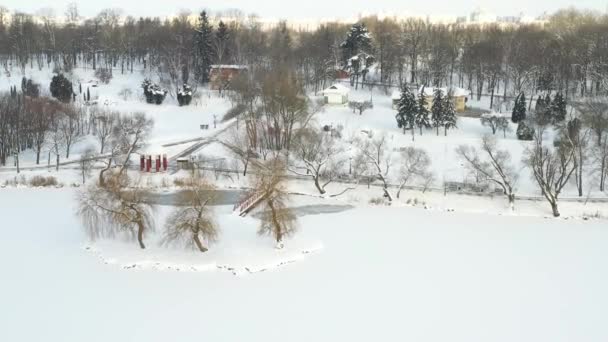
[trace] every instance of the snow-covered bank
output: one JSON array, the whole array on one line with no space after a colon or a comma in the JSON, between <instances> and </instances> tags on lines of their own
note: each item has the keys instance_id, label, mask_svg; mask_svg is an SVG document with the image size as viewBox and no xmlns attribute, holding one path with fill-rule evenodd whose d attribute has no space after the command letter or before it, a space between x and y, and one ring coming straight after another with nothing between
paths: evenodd
<instances>
[{"instance_id":1,"label":"snow-covered bank","mask_svg":"<svg viewBox=\"0 0 608 342\"><path fill-rule=\"evenodd\" d=\"M227 272L165 272L124 270L114 265L105 265L82 248L86 241L73 214L73 192L68 190L4 189L0 200L3 216L0 244L0 320L2 341L201 341L397 341L605 341L608 337L604 319L608 314L608 253L606 247L608 232L602 220L585 221L439 212L414 208L362 206L335 214L301 216L299 237L322 241L323 250L305 260L273 271L238 278ZM240 227L242 221L236 219L222 227L226 232ZM257 238L260 243L272 248L271 241ZM221 238L231 240L228 233Z\"/></svg>"}]
</instances>

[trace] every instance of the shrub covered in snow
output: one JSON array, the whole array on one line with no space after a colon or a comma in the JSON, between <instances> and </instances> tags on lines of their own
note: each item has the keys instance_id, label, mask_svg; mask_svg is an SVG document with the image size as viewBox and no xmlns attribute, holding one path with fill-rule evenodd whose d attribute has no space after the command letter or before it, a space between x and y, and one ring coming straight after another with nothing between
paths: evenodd
<instances>
[{"instance_id":1,"label":"shrub covered in snow","mask_svg":"<svg viewBox=\"0 0 608 342\"><path fill-rule=\"evenodd\" d=\"M29 182L30 186L35 187L55 187L59 185L59 183L55 177L51 176L46 177L44 176L33 176L35 177L31 178Z\"/></svg>"},{"instance_id":2,"label":"shrub covered in snow","mask_svg":"<svg viewBox=\"0 0 608 342\"><path fill-rule=\"evenodd\" d=\"M167 90L161 88L158 84L153 83L148 79L146 79L142 82L142 86L147 103L161 105L164 100L167 94Z\"/></svg>"},{"instance_id":3,"label":"shrub covered in snow","mask_svg":"<svg viewBox=\"0 0 608 342\"><path fill-rule=\"evenodd\" d=\"M185 84L184 84L177 94L177 99L180 106L187 106L191 103L192 99L192 95L193 93L192 89L189 85Z\"/></svg>"},{"instance_id":4,"label":"shrub covered in snow","mask_svg":"<svg viewBox=\"0 0 608 342\"><path fill-rule=\"evenodd\" d=\"M518 127L516 133L518 139L520 140L529 141L533 140L535 129L529 126L523 121L521 121L518 125Z\"/></svg>"}]
</instances>

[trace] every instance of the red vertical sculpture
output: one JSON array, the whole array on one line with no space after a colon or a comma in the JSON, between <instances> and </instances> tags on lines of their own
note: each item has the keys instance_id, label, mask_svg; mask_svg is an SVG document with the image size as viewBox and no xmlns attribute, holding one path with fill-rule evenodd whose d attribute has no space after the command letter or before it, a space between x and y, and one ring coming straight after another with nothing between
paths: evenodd
<instances>
[{"instance_id":1,"label":"red vertical sculpture","mask_svg":"<svg viewBox=\"0 0 608 342\"><path fill-rule=\"evenodd\" d=\"M151 158L152 158L150 154L147 159L147 162L146 171L149 172L151 171L152 162Z\"/></svg>"},{"instance_id":2,"label":"red vertical sculpture","mask_svg":"<svg viewBox=\"0 0 608 342\"><path fill-rule=\"evenodd\" d=\"M159 171L160 173L161 162L160 155L157 155L156 158L156 164L155 166L157 174Z\"/></svg>"},{"instance_id":3,"label":"red vertical sculpture","mask_svg":"<svg viewBox=\"0 0 608 342\"><path fill-rule=\"evenodd\" d=\"M167 171L168 165L167 155L165 154L163 154L163 170L166 171Z\"/></svg>"},{"instance_id":4,"label":"red vertical sculpture","mask_svg":"<svg viewBox=\"0 0 608 342\"><path fill-rule=\"evenodd\" d=\"M144 155L140 155L140 171L142 171L142 173L145 169L145 157Z\"/></svg>"}]
</instances>

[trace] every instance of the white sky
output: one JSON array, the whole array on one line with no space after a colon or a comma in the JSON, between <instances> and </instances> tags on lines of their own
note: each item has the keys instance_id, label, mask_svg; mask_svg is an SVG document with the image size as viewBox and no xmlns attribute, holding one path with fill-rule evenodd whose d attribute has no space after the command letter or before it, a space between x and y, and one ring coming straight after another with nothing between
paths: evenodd
<instances>
[{"instance_id":1,"label":"white sky","mask_svg":"<svg viewBox=\"0 0 608 342\"><path fill-rule=\"evenodd\" d=\"M307 18L340 17L351 17L365 11L375 13L384 11L395 12L405 12L414 14L453 15L466 15L477 7L498 15L515 15L521 12L531 15L539 15L546 11L552 12L557 9L571 6L606 11L608 4L608 0L515 0L503 1L495 0L491 1L471 0L415 0L410 1L398 0L302 0L295 1L281 0L190 0L168 1L149 0L145 1L123 0L103 0L99 1L83 0L57 0L53 1L25 0L2 0L1 5L10 9L33 13L42 8L53 8L58 16L64 14L67 3L76 2L82 15L87 16L93 16L102 9L112 7L124 9L125 14L136 16L164 16L180 12L181 9L188 9L197 13L203 6L213 11L237 8L247 13L255 13L263 17L270 17L290 19Z\"/></svg>"}]
</instances>

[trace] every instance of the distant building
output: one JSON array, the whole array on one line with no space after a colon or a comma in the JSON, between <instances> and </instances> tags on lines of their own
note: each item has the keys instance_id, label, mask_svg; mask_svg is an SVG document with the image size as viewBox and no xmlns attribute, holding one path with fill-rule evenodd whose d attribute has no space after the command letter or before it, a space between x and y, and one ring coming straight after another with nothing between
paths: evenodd
<instances>
[{"instance_id":1,"label":"distant building","mask_svg":"<svg viewBox=\"0 0 608 342\"><path fill-rule=\"evenodd\" d=\"M242 65L212 65L209 72L210 84L211 89L215 90L222 89L226 89L229 85L231 80L242 72L247 71L247 67Z\"/></svg>"},{"instance_id":2,"label":"distant building","mask_svg":"<svg viewBox=\"0 0 608 342\"><path fill-rule=\"evenodd\" d=\"M451 91L455 109L456 113L464 113L466 110L466 104L470 95L469 91L465 89L457 87L450 88L439 88L445 97L448 91ZM434 95L435 87L424 87L424 95L427 101L427 107L430 111L431 109ZM418 93L422 92L422 86L418 91Z\"/></svg>"},{"instance_id":3,"label":"distant building","mask_svg":"<svg viewBox=\"0 0 608 342\"><path fill-rule=\"evenodd\" d=\"M347 103L350 90L348 87L343 86L339 84L335 84L327 88L322 93L324 97L325 104L336 105L343 105Z\"/></svg>"}]
</instances>

